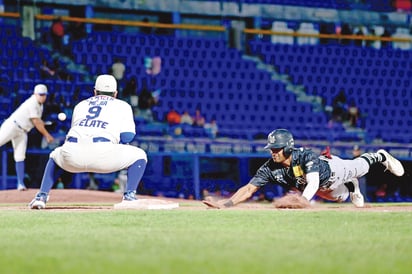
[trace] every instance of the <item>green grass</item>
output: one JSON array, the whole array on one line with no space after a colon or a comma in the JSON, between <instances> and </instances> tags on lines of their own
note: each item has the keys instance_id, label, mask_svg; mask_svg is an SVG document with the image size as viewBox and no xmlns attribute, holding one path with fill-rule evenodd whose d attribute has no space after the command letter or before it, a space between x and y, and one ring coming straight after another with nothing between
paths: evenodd
<instances>
[{"instance_id":1,"label":"green grass","mask_svg":"<svg viewBox=\"0 0 412 274\"><path fill-rule=\"evenodd\" d=\"M190 210L148 211L111 211L91 212L67 211L37 211L1 210L0 215L0 273L189 273L392 273L412 273L412 235L412 212L372 212L324 211L316 212L288 210L284 211Z\"/></svg>"}]
</instances>

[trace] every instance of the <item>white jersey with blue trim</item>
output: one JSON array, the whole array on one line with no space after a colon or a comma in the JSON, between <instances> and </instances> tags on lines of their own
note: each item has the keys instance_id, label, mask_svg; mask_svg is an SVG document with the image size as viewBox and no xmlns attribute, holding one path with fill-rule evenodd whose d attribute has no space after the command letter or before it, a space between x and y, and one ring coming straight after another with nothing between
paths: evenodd
<instances>
[{"instance_id":1,"label":"white jersey with blue trim","mask_svg":"<svg viewBox=\"0 0 412 274\"><path fill-rule=\"evenodd\" d=\"M73 111L72 120L72 125L67 135L65 143L51 152L50 156L55 162L59 166L65 170L73 173L84 172L107 173L115 172L129 167L139 159L147 159L146 153L141 149L133 145L125 144L120 143L120 133L127 132L135 134L135 127L134 118L131 106L125 102L110 96L102 95L97 95L84 100L77 104Z\"/></svg>"},{"instance_id":2,"label":"white jersey with blue trim","mask_svg":"<svg viewBox=\"0 0 412 274\"><path fill-rule=\"evenodd\" d=\"M33 121L32 123L31 118L37 118L41 119L43 111L43 104L40 104L37 100L35 95L31 95L28 99L23 102L11 115L9 119L16 123L20 128L27 132L29 132L34 126Z\"/></svg>"},{"instance_id":3,"label":"white jersey with blue trim","mask_svg":"<svg viewBox=\"0 0 412 274\"><path fill-rule=\"evenodd\" d=\"M96 137L108 138L113 143L120 143L120 133L125 132L135 133L135 126L133 112L131 107L128 103L110 96L102 95L97 95L82 101L76 105L73 112L71 128L66 136L80 139L84 139Z\"/></svg>"}]
</instances>

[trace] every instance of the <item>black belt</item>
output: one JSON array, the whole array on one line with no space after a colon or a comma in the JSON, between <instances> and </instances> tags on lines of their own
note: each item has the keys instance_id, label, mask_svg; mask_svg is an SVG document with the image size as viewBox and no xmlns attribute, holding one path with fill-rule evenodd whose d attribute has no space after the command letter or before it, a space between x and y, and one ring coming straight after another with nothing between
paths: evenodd
<instances>
[{"instance_id":1,"label":"black belt","mask_svg":"<svg viewBox=\"0 0 412 274\"><path fill-rule=\"evenodd\" d=\"M26 130L18 124L16 120L14 120L14 122L18 128L24 131L25 132L29 132Z\"/></svg>"},{"instance_id":2,"label":"black belt","mask_svg":"<svg viewBox=\"0 0 412 274\"><path fill-rule=\"evenodd\" d=\"M94 142L92 143L103 142L111 142L110 140L104 137L93 137L92 141ZM69 136L70 137L67 137L66 141L69 142L76 143L78 142L78 138Z\"/></svg>"}]
</instances>

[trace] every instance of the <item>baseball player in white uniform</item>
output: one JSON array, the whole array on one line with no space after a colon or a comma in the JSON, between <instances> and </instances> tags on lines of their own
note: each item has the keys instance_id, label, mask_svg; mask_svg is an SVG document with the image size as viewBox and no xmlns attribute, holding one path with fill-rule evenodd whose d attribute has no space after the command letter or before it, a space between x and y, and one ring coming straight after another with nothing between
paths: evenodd
<instances>
[{"instance_id":1,"label":"baseball player in white uniform","mask_svg":"<svg viewBox=\"0 0 412 274\"><path fill-rule=\"evenodd\" d=\"M25 169L25 160L28 138L28 133L34 126L43 135L48 143L52 143L54 139L52 136L47 130L42 120L43 106L47 98L48 91L46 86L42 84L38 84L34 88L33 94L16 109L3 123L0 128L0 147L11 141L13 149L17 179L17 190L25 190L27 189L24 183Z\"/></svg>"},{"instance_id":2,"label":"baseball player in white uniform","mask_svg":"<svg viewBox=\"0 0 412 274\"><path fill-rule=\"evenodd\" d=\"M30 209L44 209L54 182L54 171L56 165L67 171L74 173L86 172L103 173L110 173L127 168L127 183L123 198L123 202L132 202L136 200L136 189L144 173L147 162L147 155L142 149L129 144L135 137L135 126L132 108L129 104L116 98L117 94L117 81L112 75L99 75L95 81L94 96L82 101L76 105L73 111L71 128L67 134L65 143L51 152L50 157L45 169L39 192L29 204Z\"/></svg>"}]
</instances>

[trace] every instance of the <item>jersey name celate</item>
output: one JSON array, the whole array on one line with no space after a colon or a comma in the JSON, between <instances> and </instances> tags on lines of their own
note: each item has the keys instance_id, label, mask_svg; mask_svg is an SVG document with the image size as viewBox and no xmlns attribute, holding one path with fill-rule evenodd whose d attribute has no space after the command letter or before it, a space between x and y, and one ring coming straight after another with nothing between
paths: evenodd
<instances>
[{"instance_id":1,"label":"jersey name celate","mask_svg":"<svg viewBox=\"0 0 412 274\"><path fill-rule=\"evenodd\" d=\"M77 104L73 111L71 128L67 136L75 137L79 139L93 137L103 137L109 139L114 143L119 143L121 132L128 132L135 133L135 126L133 112L131 106L125 102L110 96L102 95L97 95L84 100Z\"/></svg>"},{"instance_id":2,"label":"jersey name celate","mask_svg":"<svg viewBox=\"0 0 412 274\"><path fill-rule=\"evenodd\" d=\"M104 128L105 130L106 126L107 128L108 122L98 120L94 120L84 119L77 125L81 126L90 127Z\"/></svg>"}]
</instances>

